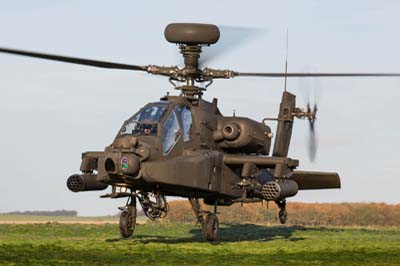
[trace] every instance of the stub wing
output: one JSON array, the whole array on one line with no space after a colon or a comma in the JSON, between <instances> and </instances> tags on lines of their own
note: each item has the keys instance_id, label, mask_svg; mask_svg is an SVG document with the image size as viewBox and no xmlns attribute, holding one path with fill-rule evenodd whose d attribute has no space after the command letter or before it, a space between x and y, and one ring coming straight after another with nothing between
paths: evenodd
<instances>
[{"instance_id":1,"label":"stub wing","mask_svg":"<svg viewBox=\"0 0 400 266\"><path fill-rule=\"evenodd\" d=\"M299 185L299 190L320 189L336 189L341 188L341 184L340 179L338 173L332 172L328 172L306 171L293 171L293 173L289 178L293 180Z\"/></svg>"}]
</instances>

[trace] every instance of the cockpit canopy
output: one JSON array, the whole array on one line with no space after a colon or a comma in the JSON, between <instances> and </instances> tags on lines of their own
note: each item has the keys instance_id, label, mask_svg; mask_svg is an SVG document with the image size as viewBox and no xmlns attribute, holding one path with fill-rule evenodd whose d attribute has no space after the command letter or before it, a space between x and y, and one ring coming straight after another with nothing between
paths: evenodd
<instances>
[{"instance_id":1,"label":"cockpit canopy","mask_svg":"<svg viewBox=\"0 0 400 266\"><path fill-rule=\"evenodd\" d=\"M190 141L190 137L192 126L192 115L189 107L172 104L168 102L158 102L149 104L144 107L137 113L125 122L120 132L120 135L151 136L161 136L163 152L164 155L169 154L171 150L175 147L176 143L182 138L184 142Z\"/></svg>"},{"instance_id":2,"label":"cockpit canopy","mask_svg":"<svg viewBox=\"0 0 400 266\"><path fill-rule=\"evenodd\" d=\"M158 124L163 116L167 110L168 106L166 103L158 103L156 104L148 105L143 108L125 123L122 130L120 134L122 135L126 135L130 134L135 135L157 135L158 131Z\"/></svg>"}]
</instances>

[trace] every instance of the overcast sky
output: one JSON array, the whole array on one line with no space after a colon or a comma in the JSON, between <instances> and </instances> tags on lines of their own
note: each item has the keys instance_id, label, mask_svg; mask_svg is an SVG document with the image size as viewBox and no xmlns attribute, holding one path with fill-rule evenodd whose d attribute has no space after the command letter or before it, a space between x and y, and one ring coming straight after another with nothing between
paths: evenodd
<instances>
[{"instance_id":1,"label":"overcast sky","mask_svg":"<svg viewBox=\"0 0 400 266\"><path fill-rule=\"evenodd\" d=\"M177 47L166 42L163 35L165 25L172 22L200 22L259 29L256 36L236 45L246 34L233 37L227 32L221 32L221 43L203 50L221 49L222 44L235 47L208 62L212 67L242 71L280 72L284 69L286 29L289 28L289 72L303 71L336 72L400 72L399 1L368 1L364 0L318 1L189 1L6 1L0 0L0 46L48 52L80 57L144 65L149 64L172 65L180 63ZM99 199L100 192L74 193L67 190L65 183L68 176L79 171L81 152L91 150L101 150L112 141L122 122L147 102L156 101L168 91L175 93L166 78L125 71L107 70L0 54L0 211L75 209L82 215L114 214L124 200ZM298 105L305 105L307 92L315 92L319 99L319 112L317 128L319 139L318 160L312 164L308 162L306 149L308 125L303 121L296 121L290 153L290 157L300 159L300 169L336 171L341 175L343 188L339 190L301 192L291 200L313 202L336 202L351 201L399 203L400 171L399 167L400 127L398 122L400 87L400 79L388 78L329 78L303 81L289 79L288 89L298 94ZM276 115L283 86L283 79L243 79L217 80L207 91L205 99L219 98L219 107L224 114L231 115L234 108L237 115L250 117L257 120Z\"/></svg>"}]
</instances>

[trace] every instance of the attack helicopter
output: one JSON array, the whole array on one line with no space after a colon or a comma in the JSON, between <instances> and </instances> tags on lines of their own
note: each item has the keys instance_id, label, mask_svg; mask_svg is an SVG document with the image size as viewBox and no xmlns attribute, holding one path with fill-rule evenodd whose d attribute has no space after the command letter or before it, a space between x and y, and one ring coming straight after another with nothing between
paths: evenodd
<instances>
[{"instance_id":1,"label":"attack helicopter","mask_svg":"<svg viewBox=\"0 0 400 266\"><path fill-rule=\"evenodd\" d=\"M67 188L73 192L104 190L110 187L110 192L100 196L102 198L127 198L127 204L121 210L119 225L121 235L125 238L131 237L135 228L137 212L136 206L138 201L147 217L152 220L166 216L169 210L166 196L176 196L188 198L206 240L215 241L219 239L218 206L229 206L235 203L267 201L275 202L279 208L279 217L282 224L287 221L286 199L294 196L301 190L326 189L339 189L341 185L339 174L332 172L322 172L298 170L299 160L288 157L294 119L307 119L313 132L317 111L317 106L301 108L296 105L296 96L285 89L280 104L278 116L257 121L246 117L221 115L216 98L209 102L203 99L203 94L215 79L227 79L244 77L267 78L314 77L381 77L400 76L398 73L287 73L264 73L242 72L199 67L199 60L203 48L217 43L220 37L220 31L217 26L210 24L184 23L171 23L165 29L164 35L167 41L177 45L184 60L184 67L147 65L143 66L109 62L5 48L0 48L0 52L5 53L96 67L134 71L140 71L167 77L180 95L165 95L158 101L147 104L124 122L113 142L102 151L88 151L83 153L80 168L81 173L71 175L67 180ZM277 121L277 127L272 148L273 135L267 121ZM203 210L200 202L201 198L205 204L215 206L211 212Z\"/></svg>"}]
</instances>

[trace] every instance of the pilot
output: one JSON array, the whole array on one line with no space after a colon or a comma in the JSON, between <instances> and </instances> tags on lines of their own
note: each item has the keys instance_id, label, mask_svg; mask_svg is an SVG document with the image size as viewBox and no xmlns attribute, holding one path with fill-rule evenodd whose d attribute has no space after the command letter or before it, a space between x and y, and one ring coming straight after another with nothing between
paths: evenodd
<instances>
[{"instance_id":1,"label":"pilot","mask_svg":"<svg viewBox=\"0 0 400 266\"><path fill-rule=\"evenodd\" d=\"M151 127L150 129L149 125L145 125L143 131L144 135L151 135Z\"/></svg>"},{"instance_id":2,"label":"pilot","mask_svg":"<svg viewBox=\"0 0 400 266\"><path fill-rule=\"evenodd\" d=\"M143 124L142 129L142 133L145 135L151 135L155 133L156 125L150 124Z\"/></svg>"}]
</instances>

